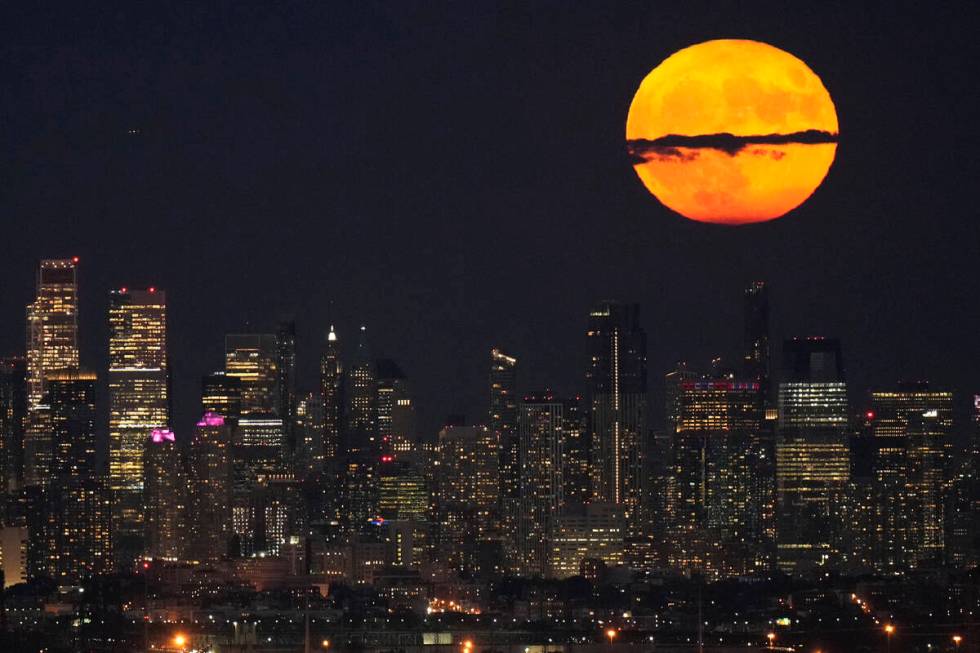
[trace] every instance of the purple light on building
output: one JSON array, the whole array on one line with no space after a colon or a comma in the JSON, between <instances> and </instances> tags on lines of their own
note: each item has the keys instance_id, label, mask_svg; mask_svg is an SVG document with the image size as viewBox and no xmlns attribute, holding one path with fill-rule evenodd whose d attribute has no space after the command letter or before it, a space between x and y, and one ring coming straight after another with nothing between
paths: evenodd
<instances>
[{"instance_id":1,"label":"purple light on building","mask_svg":"<svg viewBox=\"0 0 980 653\"><path fill-rule=\"evenodd\" d=\"M208 427L223 426L225 422L224 417L213 412L207 412L197 423L197 427Z\"/></svg>"},{"instance_id":2,"label":"purple light on building","mask_svg":"<svg viewBox=\"0 0 980 653\"><path fill-rule=\"evenodd\" d=\"M174 434L170 429L162 428L154 428L151 433L152 442L157 444L165 442L174 442L175 438Z\"/></svg>"}]
</instances>

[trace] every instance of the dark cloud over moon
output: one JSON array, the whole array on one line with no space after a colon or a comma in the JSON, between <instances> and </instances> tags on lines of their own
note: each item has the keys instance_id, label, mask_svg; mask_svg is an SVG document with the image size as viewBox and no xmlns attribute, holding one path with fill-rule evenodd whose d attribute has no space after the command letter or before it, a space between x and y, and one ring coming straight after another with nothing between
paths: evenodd
<instances>
[{"instance_id":1,"label":"dark cloud over moon","mask_svg":"<svg viewBox=\"0 0 980 653\"><path fill-rule=\"evenodd\" d=\"M690 136L670 134L652 140L644 139L633 139L627 141L628 152L634 161L643 162L651 156L664 157L685 157L679 148L705 148L719 150L733 156L750 145L819 144L838 143L838 134L819 130L807 130L788 134L778 134L739 136L728 133L722 133Z\"/></svg>"}]
</instances>

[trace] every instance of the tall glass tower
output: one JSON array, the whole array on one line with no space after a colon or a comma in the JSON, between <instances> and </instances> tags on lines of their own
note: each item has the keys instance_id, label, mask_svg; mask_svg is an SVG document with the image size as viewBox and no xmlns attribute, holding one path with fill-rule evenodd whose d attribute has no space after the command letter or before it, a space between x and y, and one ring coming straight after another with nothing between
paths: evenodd
<instances>
[{"instance_id":1,"label":"tall glass tower","mask_svg":"<svg viewBox=\"0 0 980 653\"><path fill-rule=\"evenodd\" d=\"M643 473L647 419L647 369L646 334L639 324L639 304L622 304L608 301L601 303L590 312L587 339L589 361L586 373L592 429L593 463L597 467L595 494L598 501L623 505L627 513L627 531L629 535L638 535L644 521L640 514L643 503L644 488Z\"/></svg>"},{"instance_id":2,"label":"tall glass tower","mask_svg":"<svg viewBox=\"0 0 980 653\"><path fill-rule=\"evenodd\" d=\"M68 259L45 259L40 261L37 271L35 300L27 306L27 381L28 413L24 444L24 485L37 486L47 484L51 474L51 429L49 408L45 401L47 377L54 374L77 369L79 365L78 332L78 294L77 275L78 257Z\"/></svg>"},{"instance_id":3,"label":"tall glass tower","mask_svg":"<svg viewBox=\"0 0 980 653\"><path fill-rule=\"evenodd\" d=\"M113 497L113 526L117 564L123 568L129 568L137 557L143 553L143 489L144 477L143 458L147 443L154 429L169 428L168 370L166 328L166 298L164 292L151 287L145 290L122 289L110 291L109 298L109 482Z\"/></svg>"},{"instance_id":4,"label":"tall glass tower","mask_svg":"<svg viewBox=\"0 0 980 653\"><path fill-rule=\"evenodd\" d=\"M343 413L343 405L341 393L342 387L343 370L338 338L332 325L326 337L325 347L321 357L320 370L320 387L323 405L323 453L325 460L330 461L334 460L340 452L341 436L341 421Z\"/></svg>"},{"instance_id":5,"label":"tall glass tower","mask_svg":"<svg viewBox=\"0 0 980 653\"><path fill-rule=\"evenodd\" d=\"M850 477L850 455L847 437L848 401L840 342L835 339L817 337L787 339L783 346L784 366L778 393L779 420L776 445L777 539L778 565L788 574L836 564L839 559L839 546L842 535L844 494Z\"/></svg>"}]
</instances>

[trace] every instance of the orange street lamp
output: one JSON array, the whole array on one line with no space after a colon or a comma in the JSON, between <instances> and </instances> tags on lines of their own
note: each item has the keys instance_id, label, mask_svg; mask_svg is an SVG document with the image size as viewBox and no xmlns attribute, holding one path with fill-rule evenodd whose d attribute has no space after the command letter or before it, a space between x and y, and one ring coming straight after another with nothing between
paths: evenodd
<instances>
[{"instance_id":1,"label":"orange street lamp","mask_svg":"<svg viewBox=\"0 0 980 653\"><path fill-rule=\"evenodd\" d=\"M330 640L328 639L323 639L321 643L321 647L325 649L329 648L331 644Z\"/></svg>"},{"instance_id":2,"label":"orange street lamp","mask_svg":"<svg viewBox=\"0 0 980 653\"><path fill-rule=\"evenodd\" d=\"M612 644L618 633L615 629L611 628L605 631L605 634L610 644Z\"/></svg>"},{"instance_id":3,"label":"orange street lamp","mask_svg":"<svg viewBox=\"0 0 980 653\"><path fill-rule=\"evenodd\" d=\"M958 651L963 638L960 634L956 634L952 636L952 640L954 643L956 650Z\"/></svg>"},{"instance_id":4,"label":"orange street lamp","mask_svg":"<svg viewBox=\"0 0 980 653\"><path fill-rule=\"evenodd\" d=\"M465 640L462 644L462 646L464 653L469 653L472 651L473 647L473 641L471 640Z\"/></svg>"},{"instance_id":5,"label":"orange street lamp","mask_svg":"<svg viewBox=\"0 0 980 653\"><path fill-rule=\"evenodd\" d=\"M890 653L890 644L891 638L895 631L896 630L894 625L889 623L884 626L884 631L886 634L886 640L887 644L886 647L887 653Z\"/></svg>"},{"instance_id":6,"label":"orange street lamp","mask_svg":"<svg viewBox=\"0 0 980 653\"><path fill-rule=\"evenodd\" d=\"M177 634L173 640L174 645L180 650L182 651L187 641L186 637L182 634Z\"/></svg>"},{"instance_id":7,"label":"orange street lamp","mask_svg":"<svg viewBox=\"0 0 980 653\"><path fill-rule=\"evenodd\" d=\"M774 632L770 632L766 635L768 642L768 646L769 648L773 648L774 642L776 638L776 634Z\"/></svg>"}]
</instances>

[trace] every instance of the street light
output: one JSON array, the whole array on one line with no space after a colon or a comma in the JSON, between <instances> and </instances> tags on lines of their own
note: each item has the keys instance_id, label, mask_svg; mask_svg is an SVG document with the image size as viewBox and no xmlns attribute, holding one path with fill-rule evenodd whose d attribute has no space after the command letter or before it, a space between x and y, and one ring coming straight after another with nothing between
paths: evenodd
<instances>
[{"instance_id":1,"label":"street light","mask_svg":"<svg viewBox=\"0 0 980 653\"><path fill-rule=\"evenodd\" d=\"M173 640L174 644L178 649L182 651L187 641L185 636L182 634L177 634Z\"/></svg>"},{"instance_id":2,"label":"street light","mask_svg":"<svg viewBox=\"0 0 980 653\"><path fill-rule=\"evenodd\" d=\"M605 634L610 644L612 644L613 640L616 638L617 634L616 630L612 628L605 630Z\"/></svg>"},{"instance_id":3,"label":"street light","mask_svg":"<svg viewBox=\"0 0 980 653\"><path fill-rule=\"evenodd\" d=\"M956 650L958 651L963 638L960 634L956 634L952 636L952 640L954 643Z\"/></svg>"},{"instance_id":4,"label":"street light","mask_svg":"<svg viewBox=\"0 0 980 653\"><path fill-rule=\"evenodd\" d=\"M330 647L331 643L329 639L323 639L321 643L321 648L326 649Z\"/></svg>"},{"instance_id":5,"label":"street light","mask_svg":"<svg viewBox=\"0 0 980 653\"><path fill-rule=\"evenodd\" d=\"M775 639L776 639L776 634L773 632L768 632L766 636L767 638L768 644L768 648L773 648Z\"/></svg>"},{"instance_id":6,"label":"street light","mask_svg":"<svg viewBox=\"0 0 980 653\"><path fill-rule=\"evenodd\" d=\"M890 653L890 644L891 638L895 630L895 626L889 623L884 626L884 631L886 634L886 640L887 644L886 647L887 653Z\"/></svg>"}]
</instances>

